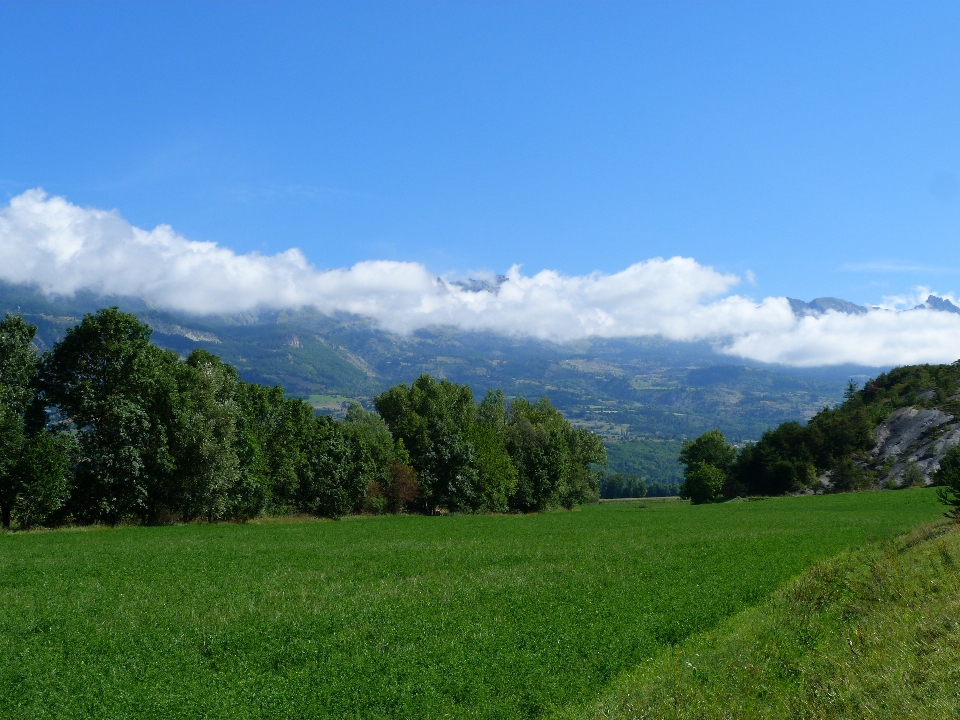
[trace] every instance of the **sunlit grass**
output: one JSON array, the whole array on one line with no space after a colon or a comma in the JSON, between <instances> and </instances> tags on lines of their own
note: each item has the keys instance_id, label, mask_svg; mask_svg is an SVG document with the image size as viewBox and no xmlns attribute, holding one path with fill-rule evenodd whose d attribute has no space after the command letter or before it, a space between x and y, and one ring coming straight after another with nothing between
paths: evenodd
<instances>
[{"instance_id":1,"label":"sunlit grass","mask_svg":"<svg viewBox=\"0 0 960 720\"><path fill-rule=\"evenodd\" d=\"M585 710L563 713L567 718L603 718L607 720L654 718L666 720L706 719L855 718L945 720L960 717L960 527L941 524L925 527L903 538L881 543L818 563L775 594L773 598L726 621L713 631L693 637L626 674L607 690L602 700Z\"/></svg>"},{"instance_id":2,"label":"sunlit grass","mask_svg":"<svg viewBox=\"0 0 960 720\"><path fill-rule=\"evenodd\" d=\"M699 506L676 502L611 503L575 511L522 516L381 517L328 522L103 529L94 531L33 533L0 537L0 717L473 717L496 718L533 717L571 704L584 706L625 671L759 601L812 563L873 538L890 536L934 519L940 512L931 490L915 490Z\"/></svg>"}]
</instances>

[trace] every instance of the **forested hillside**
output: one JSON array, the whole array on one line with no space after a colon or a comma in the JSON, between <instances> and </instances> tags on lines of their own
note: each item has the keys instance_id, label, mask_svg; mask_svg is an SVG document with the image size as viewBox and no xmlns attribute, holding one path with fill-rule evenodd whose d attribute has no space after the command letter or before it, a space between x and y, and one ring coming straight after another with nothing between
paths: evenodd
<instances>
[{"instance_id":1,"label":"forested hillside","mask_svg":"<svg viewBox=\"0 0 960 720\"><path fill-rule=\"evenodd\" d=\"M765 432L759 441L735 449L717 429L684 444L679 457L685 468L684 493L696 502L711 502L740 496L867 489L871 487L892 489L943 482L948 465L960 460L960 361L947 365L916 365L896 368L865 383L861 389L851 380L841 405L821 410L805 425L791 420Z\"/></svg>"}]
</instances>

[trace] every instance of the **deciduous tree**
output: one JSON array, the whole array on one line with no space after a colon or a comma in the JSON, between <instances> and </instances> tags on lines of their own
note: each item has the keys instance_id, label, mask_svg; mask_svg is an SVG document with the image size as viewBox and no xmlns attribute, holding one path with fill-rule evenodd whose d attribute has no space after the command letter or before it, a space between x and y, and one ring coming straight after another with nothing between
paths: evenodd
<instances>
[{"instance_id":1,"label":"deciduous tree","mask_svg":"<svg viewBox=\"0 0 960 720\"><path fill-rule=\"evenodd\" d=\"M32 342L36 332L36 326L25 321L22 316L8 313L0 325L0 520L4 529L9 529L15 512L22 527L43 522L62 507L69 494L67 443L63 437L46 429L43 414L36 412L34 383L39 359L37 351Z\"/></svg>"},{"instance_id":2,"label":"deciduous tree","mask_svg":"<svg viewBox=\"0 0 960 720\"><path fill-rule=\"evenodd\" d=\"M155 489L158 468L171 469L167 432L156 412L157 395L163 384L164 374L177 360L176 355L150 345L151 330L134 316L109 307L87 316L43 357L39 381L45 404L71 423L76 433L78 444L74 491L71 503L74 514L80 520L114 522L126 516L148 517L151 506L151 491Z\"/></svg>"}]
</instances>

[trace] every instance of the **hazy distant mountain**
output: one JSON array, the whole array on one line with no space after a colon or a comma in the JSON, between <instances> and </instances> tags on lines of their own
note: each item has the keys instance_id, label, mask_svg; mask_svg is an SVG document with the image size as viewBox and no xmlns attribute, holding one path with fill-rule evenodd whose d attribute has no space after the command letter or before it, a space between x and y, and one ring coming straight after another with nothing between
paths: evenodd
<instances>
[{"instance_id":1,"label":"hazy distant mountain","mask_svg":"<svg viewBox=\"0 0 960 720\"><path fill-rule=\"evenodd\" d=\"M960 308L948 300L934 295L929 295L925 302L915 307L914 309L927 309L944 312L956 313L960 314Z\"/></svg>"},{"instance_id":2,"label":"hazy distant mountain","mask_svg":"<svg viewBox=\"0 0 960 720\"><path fill-rule=\"evenodd\" d=\"M808 302L796 299L788 298L791 308L795 314L802 316L809 315L820 315L828 311L834 311L849 314L863 314L867 312L867 308L842 299L830 297L821 297Z\"/></svg>"},{"instance_id":3,"label":"hazy distant mountain","mask_svg":"<svg viewBox=\"0 0 960 720\"><path fill-rule=\"evenodd\" d=\"M763 430L788 419L801 419L840 399L847 378L875 374L874 370L850 367L815 370L798 370L748 363L719 354L707 343L677 343L655 338L615 340L595 339L566 344L441 328L400 335L379 330L372 322L353 316L328 316L314 310L256 312L230 316L194 316L163 311L135 298L101 297L88 293L69 298L49 298L28 287L0 285L0 311L19 309L39 327L37 342L42 349L49 348L86 313L111 304L134 313L154 328L154 342L184 354L198 346L217 354L236 367L247 380L281 385L293 395L307 398L320 409L338 413L351 398L369 404L371 396L396 383L411 381L423 371L471 385L479 395L489 388L502 388L508 396L549 397L575 422L610 437L685 438L717 426L734 441L759 437Z\"/></svg>"},{"instance_id":4,"label":"hazy distant mountain","mask_svg":"<svg viewBox=\"0 0 960 720\"><path fill-rule=\"evenodd\" d=\"M791 308L796 315L801 316L813 315L818 316L829 311L834 311L842 313L859 315L868 312L869 308L857 305L851 302L837 298L829 297L821 297L809 302L788 298ZM915 306L913 310L930 310L943 312L960 313L960 308L949 300L933 295L929 295L925 302Z\"/></svg>"}]
</instances>

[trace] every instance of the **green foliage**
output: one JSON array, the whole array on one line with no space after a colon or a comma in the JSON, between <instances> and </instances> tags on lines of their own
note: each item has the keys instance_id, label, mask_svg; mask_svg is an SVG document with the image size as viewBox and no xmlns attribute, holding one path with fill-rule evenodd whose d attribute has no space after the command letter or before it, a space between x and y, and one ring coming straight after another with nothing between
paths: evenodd
<instances>
[{"instance_id":1,"label":"green foliage","mask_svg":"<svg viewBox=\"0 0 960 720\"><path fill-rule=\"evenodd\" d=\"M67 470L67 450L70 441L60 433L51 433L45 427L37 411L34 385L39 357L32 343L37 328L18 315L7 314L0 324L0 514L3 529L10 529L14 516L21 528L43 523L60 510L71 492Z\"/></svg>"},{"instance_id":2,"label":"green foliage","mask_svg":"<svg viewBox=\"0 0 960 720\"><path fill-rule=\"evenodd\" d=\"M600 498L605 499L638 498L646 497L648 493L648 487L642 478L633 474L600 470L597 474L597 480Z\"/></svg>"},{"instance_id":3,"label":"green foliage","mask_svg":"<svg viewBox=\"0 0 960 720\"><path fill-rule=\"evenodd\" d=\"M302 469L298 494L298 505L302 511L323 517L338 518L360 508L369 482L375 480L373 462L365 448L350 443L340 424L328 417L320 416L310 426L305 451L307 460Z\"/></svg>"},{"instance_id":4,"label":"green foliage","mask_svg":"<svg viewBox=\"0 0 960 720\"><path fill-rule=\"evenodd\" d=\"M732 467L737 456L735 448L728 444L722 433L716 429L705 433L694 440L683 443L678 460L685 466L684 481L679 490L680 497L689 498L695 504L717 502L723 499L723 489L728 485Z\"/></svg>"},{"instance_id":5,"label":"green foliage","mask_svg":"<svg viewBox=\"0 0 960 720\"><path fill-rule=\"evenodd\" d=\"M937 487L938 498L948 509L946 516L960 522L960 447L953 446L945 455L941 461L938 469L933 477L934 483Z\"/></svg>"},{"instance_id":6,"label":"green foliage","mask_svg":"<svg viewBox=\"0 0 960 720\"><path fill-rule=\"evenodd\" d=\"M18 526L22 529L38 526L56 518L69 499L71 491L69 460L73 445L72 438L62 433L57 434L41 431L28 436L22 448L17 470L19 485L19 495L14 506L14 511Z\"/></svg>"},{"instance_id":7,"label":"green foliage","mask_svg":"<svg viewBox=\"0 0 960 720\"><path fill-rule=\"evenodd\" d=\"M683 479L683 468L677 459L683 443L673 440L626 439L606 442L609 471L635 475L641 477L653 495L676 495L679 486Z\"/></svg>"},{"instance_id":8,"label":"green foliage","mask_svg":"<svg viewBox=\"0 0 960 720\"><path fill-rule=\"evenodd\" d=\"M0 717L125 718L255 716L261 718L530 718L590 702L615 678L758 603L810 565L874 537L887 537L936 518L940 509L932 491L907 490L690 507L688 503L643 501L584 506L579 512L445 517L377 517L339 522L290 522L144 527L0 535ZM755 667L771 679L768 688L784 666L771 659ZM889 663L885 672L895 676L901 665ZM812 607L798 603L798 619Z\"/></svg>"},{"instance_id":9,"label":"green foliage","mask_svg":"<svg viewBox=\"0 0 960 720\"><path fill-rule=\"evenodd\" d=\"M916 462L912 461L908 461L906 464L903 475L903 484L907 487L923 487L925 484L922 472Z\"/></svg>"},{"instance_id":10,"label":"green foliage","mask_svg":"<svg viewBox=\"0 0 960 720\"><path fill-rule=\"evenodd\" d=\"M114 522L129 515L147 518L151 504L151 467L169 469L168 438L155 405L163 391L163 367L176 362L177 357L150 344L150 329L131 315L109 308L84 317L80 325L67 331L67 336L43 357L39 381L44 401L56 409L75 429L79 446L71 508L73 515L82 521Z\"/></svg>"},{"instance_id":11,"label":"green foliage","mask_svg":"<svg viewBox=\"0 0 960 720\"><path fill-rule=\"evenodd\" d=\"M804 445L796 449L796 455L782 445L776 431L770 431L756 444L749 444L741 450L733 472L734 483L740 495L779 495L790 492L795 492L814 485L817 480L816 470Z\"/></svg>"},{"instance_id":12,"label":"green foliage","mask_svg":"<svg viewBox=\"0 0 960 720\"><path fill-rule=\"evenodd\" d=\"M15 315L0 324L0 508L5 528L17 517L20 528L46 522L92 523L247 520L264 513L304 513L335 518L354 512L408 511L499 512L514 508L520 474L509 444L518 420L508 415L502 391L490 392L478 407L469 387L423 375L410 386L396 386L377 398L383 417L353 403L343 421L317 415L307 403L286 397L282 389L243 382L237 370L206 350L194 349L186 359L151 344L151 328L114 307L88 314L40 359L32 343L37 328ZM594 496L596 484L588 466L606 460L602 441L587 430L575 429L545 400L529 406L525 421L547 446L532 448L523 471L551 486L531 501L531 510L578 503ZM536 465L546 457L557 461L547 469Z\"/></svg>"},{"instance_id":13,"label":"green foliage","mask_svg":"<svg viewBox=\"0 0 960 720\"><path fill-rule=\"evenodd\" d=\"M3 529L10 529L13 509L22 492L22 469L20 461L26 441L25 415L33 400L32 383L36 371L37 354L32 342L37 327L23 321L22 316L8 313L0 325L0 515Z\"/></svg>"},{"instance_id":14,"label":"green foliage","mask_svg":"<svg viewBox=\"0 0 960 720\"><path fill-rule=\"evenodd\" d=\"M38 354L32 342L37 330L36 326L25 321L21 315L7 313L5 318L0 324L0 404L14 413L22 417L26 415L34 400L33 382L37 372Z\"/></svg>"},{"instance_id":15,"label":"green foliage","mask_svg":"<svg viewBox=\"0 0 960 720\"><path fill-rule=\"evenodd\" d=\"M683 443L679 456L679 460L689 472L701 464L706 463L724 472L728 472L736 457L736 451L726 440L722 433L715 429L704 433L694 440Z\"/></svg>"},{"instance_id":16,"label":"green foliage","mask_svg":"<svg viewBox=\"0 0 960 720\"><path fill-rule=\"evenodd\" d=\"M826 408L814 416L806 426L790 421L766 431L759 442L747 444L738 452L726 442L717 429L683 445L678 459L686 466L686 485L698 488L700 498L713 497L712 501L750 495L780 495L817 486L820 473L830 473L833 490L842 491L864 489L874 478L860 460L874 442L867 408L863 404L861 395L852 383L847 390L847 401L840 407L832 409ZM689 476L702 462L711 465L725 475L718 495L703 489L703 482L689 483ZM689 496L686 486L682 494Z\"/></svg>"},{"instance_id":17,"label":"green foliage","mask_svg":"<svg viewBox=\"0 0 960 720\"><path fill-rule=\"evenodd\" d=\"M363 511L378 514L388 511L401 513L418 498L419 492L415 474L408 466L410 459L401 441L395 441L386 424L379 414L365 410L359 403L351 403L342 426L350 442L370 459L365 469L370 478L363 503Z\"/></svg>"},{"instance_id":18,"label":"green foliage","mask_svg":"<svg viewBox=\"0 0 960 720\"><path fill-rule=\"evenodd\" d=\"M429 375L421 375L411 386L397 385L375 398L376 407L393 434L403 441L419 477L420 497L418 502L428 513L442 507L452 512L478 510L482 502L478 490L478 472L468 434L475 416L475 405L471 389L464 385L456 385L445 380L437 381Z\"/></svg>"},{"instance_id":19,"label":"green foliage","mask_svg":"<svg viewBox=\"0 0 960 720\"><path fill-rule=\"evenodd\" d=\"M577 428L568 433L568 449L571 457L570 474L567 479L567 486L563 496L563 505L569 509L577 504L596 499L599 495L596 474L590 470L592 466L602 466L607 464L606 447L600 437L584 428ZM570 424L564 419L566 428L571 428Z\"/></svg>"},{"instance_id":20,"label":"green foliage","mask_svg":"<svg viewBox=\"0 0 960 720\"><path fill-rule=\"evenodd\" d=\"M874 478L871 473L856 462L853 458L848 457L842 459L834 465L830 480L835 491L846 492L866 489L871 485Z\"/></svg>"},{"instance_id":21,"label":"green foliage","mask_svg":"<svg viewBox=\"0 0 960 720\"><path fill-rule=\"evenodd\" d=\"M477 408L475 421L467 434L474 449L478 473L479 490L481 498L481 509L490 512L503 512L508 509L510 497L514 494L518 484L518 472L508 452L507 445L507 411L503 394L500 390L494 391L490 390Z\"/></svg>"},{"instance_id":22,"label":"green foliage","mask_svg":"<svg viewBox=\"0 0 960 720\"><path fill-rule=\"evenodd\" d=\"M538 511L561 505L569 507L597 496L596 480L589 466L606 462L606 453L601 438L583 429L574 429L546 397L532 403L522 398L514 400L508 412L502 392L490 392L478 406L469 387L422 375L410 386L398 385L375 398L376 407L398 442L402 442L418 478L418 506L430 513L442 508L451 512L502 511L509 509L525 512Z\"/></svg>"},{"instance_id":23,"label":"green foliage","mask_svg":"<svg viewBox=\"0 0 960 720\"><path fill-rule=\"evenodd\" d=\"M392 434L384 421L377 413L365 410L359 403L354 402L350 404L344 420L343 428L348 437L356 444L366 448L376 468L377 475L376 480L381 483L386 482L388 469L398 461L397 450Z\"/></svg>"},{"instance_id":24,"label":"green foliage","mask_svg":"<svg viewBox=\"0 0 960 720\"><path fill-rule=\"evenodd\" d=\"M723 498L722 491L727 479L727 473L712 464L705 462L700 462L688 470L684 483L681 489L681 496L689 498L692 504L700 504L718 502Z\"/></svg>"},{"instance_id":25,"label":"green foliage","mask_svg":"<svg viewBox=\"0 0 960 720\"><path fill-rule=\"evenodd\" d=\"M838 491L862 489L868 485L872 476L857 462L874 443L869 415L851 385L848 389L848 400L842 407L821 410L805 427L796 422L788 422L765 432L759 442L746 445L739 453L730 473L731 477L724 495L776 495L803 490L817 485L819 474L829 472L833 488Z\"/></svg>"},{"instance_id":26,"label":"green foliage","mask_svg":"<svg viewBox=\"0 0 960 720\"><path fill-rule=\"evenodd\" d=\"M242 472L242 480L251 499L248 516L252 517L262 511L277 514L293 511L296 506L302 468L306 462L305 445L313 419L313 410L301 401L287 398L282 388L239 382L234 391L234 397L238 407L238 414L235 441Z\"/></svg>"},{"instance_id":27,"label":"green foliage","mask_svg":"<svg viewBox=\"0 0 960 720\"><path fill-rule=\"evenodd\" d=\"M387 512L388 508L388 498L379 482L375 480L369 480L362 502L361 511L364 513L378 515Z\"/></svg>"},{"instance_id":28,"label":"green foliage","mask_svg":"<svg viewBox=\"0 0 960 720\"><path fill-rule=\"evenodd\" d=\"M177 370L176 376L180 383L179 407L175 409L176 418L167 425L179 438L181 446L176 448L170 463L175 466L176 485L164 499L169 506L178 509L184 521L200 517L211 520L252 515L250 505L257 506L263 504L248 497L248 489L244 485L236 442L236 434L239 409L234 394L239 378L235 370L204 350L195 350Z\"/></svg>"},{"instance_id":29,"label":"green foliage","mask_svg":"<svg viewBox=\"0 0 960 720\"><path fill-rule=\"evenodd\" d=\"M606 464L606 451L600 438L582 429L575 430L546 397L532 403L518 397L511 405L507 429L507 447L518 473L517 489L511 500L511 508L525 512L538 511L559 505L569 507L597 495L596 479L589 469L590 464Z\"/></svg>"},{"instance_id":30,"label":"green foliage","mask_svg":"<svg viewBox=\"0 0 960 720\"><path fill-rule=\"evenodd\" d=\"M513 495L518 483L518 473L507 450L505 436L502 428L498 428L482 422L472 424L467 434L468 441L473 450L474 463L477 469L477 489L479 497L478 510L490 512L505 512L508 508L509 498Z\"/></svg>"},{"instance_id":31,"label":"green foliage","mask_svg":"<svg viewBox=\"0 0 960 720\"><path fill-rule=\"evenodd\" d=\"M804 452L809 453L810 459L822 470L828 469L843 459L866 451L874 446L873 430L874 424L870 419L867 408L860 405L860 398L858 397L837 408L823 410L813 417L805 428L805 433L798 441L805 446Z\"/></svg>"},{"instance_id":32,"label":"green foliage","mask_svg":"<svg viewBox=\"0 0 960 720\"><path fill-rule=\"evenodd\" d=\"M541 510L558 505L564 480L568 471L566 450L560 427L550 421L554 419L546 402L540 402L539 407L521 398L514 401L509 425L508 444L509 453L517 468L519 477L516 491L511 500L512 508L525 512Z\"/></svg>"},{"instance_id":33,"label":"green foliage","mask_svg":"<svg viewBox=\"0 0 960 720\"><path fill-rule=\"evenodd\" d=\"M926 407L941 406L951 412L960 412L960 408L949 405L960 386L960 361L951 365L925 365L897 368L870 381L860 390L852 379L847 387L842 406L820 410L805 426L795 422L787 422L765 432L758 443L749 443L741 449L733 463L728 462L732 450L724 450L721 433L705 434L691 443L684 443L679 460L687 466L687 473L699 462L709 462L728 474L721 496L729 498L739 495L777 495L817 487L819 475L826 474L834 491L863 490L876 482L876 471L870 467L868 451L874 446L873 428L894 410L909 406ZM923 484L922 474L914 465L907 466L906 486Z\"/></svg>"},{"instance_id":34,"label":"green foliage","mask_svg":"<svg viewBox=\"0 0 960 720\"><path fill-rule=\"evenodd\" d=\"M210 353L196 349L185 361L150 344L150 329L129 315L112 308L89 315L44 357L39 378L43 401L76 432L75 477L69 508L75 520L112 522L133 517L149 523L175 518L186 520L248 519L270 508L295 509L336 518L358 507L373 470L373 459L359 435L352 443L336 422L314 418L311 407L300 401L286 399L281 388L266 388L240 382L238 372Z\"/></svg>"},{"instance_id":35,"label":"green foliage","mask_svg":"<svg viewBox=\"0 0 960 720\"><path fill-rule=\"evenodd\" d=\"M863 406L869 414L870 421L874 424L881 422L894 410L904 407L933 407L948 401L960 391L960 361L947 365L933 365L923 364L896 368L870 381L851 399L846 402L844 406Z\"/></svg>"},{"instance_id":36,"label":"green foliage","mask_svg":"<svg viewBox=\"0 0 960 720\"><path fill-rule=\"evenodd\" d=\"M419 484L416 471L406 463L396 463L389 468L389 483L386 487L387 506L390 511L396 513L402 513L414 506L419 497Z\"/></svg>"},{"instance_id":37,"label":"green foliage","mask_svg":"<svg viewBox=\"0 0 960 720\"><path fill-rule=\"evenodd\" d=\"M26 440L23 418L17 414L8 406L0 406L0 513L3 529L10 529L13 510L22 490L22 476L20 462Z\"/></svg>"}]
</instances>

